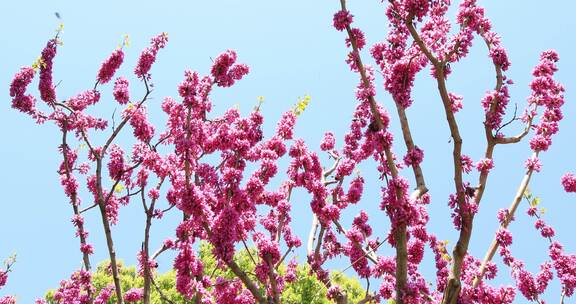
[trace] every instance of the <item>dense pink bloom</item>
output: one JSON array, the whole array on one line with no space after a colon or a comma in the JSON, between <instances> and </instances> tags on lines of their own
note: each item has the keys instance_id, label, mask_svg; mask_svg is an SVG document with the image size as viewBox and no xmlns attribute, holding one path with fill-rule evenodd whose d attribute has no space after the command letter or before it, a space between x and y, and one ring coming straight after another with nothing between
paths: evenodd
<instances>
[{"instance_id":1,"label":"dense pink bloom","mask_svg":"<svg viewBox=\"0 0 576 304\"><path fill-rule=\"evenodd\" d=\"M293 130L296 120L296 116L293 111L286 111L282 116L279 122L278 121L277 129L276 131L277 135L283 139L292 139L293 135Z\"/></svg>"},{"instance_id":2,"label":"dense pink bloom","mask_svg":"<svg viewBox=\"0 0 576 304\"><path fill-rule=\"evenodd\" d=\"M98 294L94 300L94 304L107 304L109 299L110 299L115 289L115 288L113 284L108 285L108 286L101 289L99 294Z\"/></svg>"},{"instance_id":3,"label":"dense pink bloom","mask_svg":"<svg viewBox=\"0 0 576 304\"><path fill-rule=\"evenodd\" d=\"M13 296L4 296L0 298L0 304L16 304L16 298Z\"/></svg>"},{"instance_id":4,"label":"dense pink bloom","mask_svg":"<svg viewBox=\"0 0 576 304\"><path fill-rule=\"evenodd\" d=\"M482 173L487 173L494 167L493 160L491 159L481 159L476 165L477 170Z\"/></svg>"},{"instance_id":5,"label":"dense pink bloom","mask_svg":"<svg viewBox=\"0 0 576 304\"><path fill-rule=\"evenodd\" d=\"M566 192L576 192L576 176L575 176L571 173L567 173L561 178L561 182Z\"/></svg>"},{"instance_id":6,"label":"dense pink bloom","mask_svg":"<svg viewBox=\"0 0 576 304\"><path fill-rule=\"evenodd\" d=\"M94 90L90 90L83 92L71 98L68 102L69 107L74 110L77 111L82 111L88 107L88 106L93 105L99 101L100 99L100 94L98 91Z\"/></svg>"},{"instance_id":7,"label":"dense pink bloom","mask_svg":"<svg viewBox=\"0 0 576 304\"><path fill-rule=\"evenodd\" d=\"M424 151L416 146L414 148L409 151L408 152L403 158L404 162L407 166L414 166L419 165L422 161L424 157Z\"/></svg>"},{"instance_id":8,"label":"dense pink bloom","mask_svg":"<svg viewBox=\"0 0 576 304\"><path fill-rule=\"evenodd\" d=\"M508 230L500 228L496 234L496 239L501 246L506 247L512 244L512 236L510 232Z\"/></svg>"},{"instance_id":9,"label":"dense pink bloom","mask_svg":"<svg viewBox=\"0 0 576 304\"><path fill-rule=\"evenodd\" d=\"M97 76L97 81L102 84L109 82L112 78L117 70L123 62L124 56L122 49L116 49L102 64Z\"/></svg>"},{"instance_id":10,"label":"dense pink bloom","mask_svg":"<svg viewBox=\"0 0 576 304\"><path fill-rule=\"evenodd\" d=\"M0 288L4 286L6 284L8 276L8 273L4 271L0 270Z\"/></svg>"},{"instance_id":11,"label":"dense pink bloom","mask_svg":"<svg viewBox=\"0 0 576 304\"><path fill-rule=\"evenodd\" d=\"M335 141L335 140L334 136L332 132L326 132L322 140L320 147L322 151L330 151L334 149Z\"/></svg>"},{"instance_id":12,"label":"dense pink bloom","mask_svg":"<svg viewBox=\"0 0 576 304\"><path fill-rule=\"evenodd\" d=\"M347 11L341 10L334 14L333 21L333 25L338 31L342 31L343 30L353 22L353 15L351 15L349 11Z\"/></svg>"},{"instance_id":13,"label":"dense pink bloom","mask_svg":"<svg viewBox=\"0 0 576 304\"><path fill-rule=\"evenodd\" d=\"M56 39L52 39L48 41L46 46L42 52L40 66L40 76L39 87L41 99L50 105L52 105L56 100L56 94L54 86L52 80L52 76L53 58L55 57L57 48L57 43Z\"/></svg>"},{"instance_id":14,"label":"dense pink bloom","mask_svg":"<svg viewBox=\"0 0 576 304\"><path fill-rule=\"evenodd\" d=\"M81 252L85 253L86 254L93 254L94 252L93 246L90 244L82 244L80 248Z\"/></svg>"},{"instance_id":15,"label":"dense pink bloom","mask_svg":"<svg viewBox=\"0 0 576 304\"><path fill-rule=\"evenodd\" d=\"M143 50L140 56L137 64L134 71L137 76L141 78L148 77L152 65L155 61L159 49L164 48L168 40L168 35L165 33L161 33L151 39L151 45Z\"/></svg>"},{"instance_id":16,"label":"dense pink bloom","mask_svg":"<svg viewBox=\"0 0 576 304\"><path fill-rule=\"evenodd\" d=\"M534 156L533 156L525 161L525 166L527 170L535 171L539 173L542 167L538 157Z\"/></svg>"},{"instance_id":17,"label":"dense pink bloom","mask_svg":"<svg viewBox=\"0 0 576 304\"><path fill-rule=\"evenodd\" d=\"M229 87L233 85L235 81L239 80L249 72L249 67L244 64L236 64L237 55L233 50L228 50L216 57L212 66L211 70L211 74L214 78L214 82L219 86L224 87Z\"/></svg>"},{"instance_id":18,"label":"dense pink bloom","mask_svg":"<svg viewBox=\"0 0 576 304\"><path fill-rule=\"evenodd\" d=\"M124 294L124 300L128 303L134 303L142 299L143 297L143 289L141 288L133 288L129 290Z\"/></svg>"},{"instance_id":19,"label":"dense pink bloom","mask_svg":"<svg viewBox=\"0 0 576 304\"><path fill-rule=\"evenodd\" d=\"M558 123L563 118L561 107L564 103L564 89L563 85L553 79L554 73L558 70L555 64L559 58L555 51L550 50L542 53L540 57L540 62L534 69L532 73L534 77L530 85L532 92L528 99L529 104L544 107L544 112L539 122L535 127L536 133L530 141L530 146L535 152L546 151L552 143L552 136L558 132Z\"/></svg>"},{"instance_id":20,"label":"dense pink bloom","mask_svg":"<svg viewBox=\"0 0 576 304\"><path fill-rule=\"evenodd\" d=\"M10 96L13 97L12 102L12 107L22 112L29 114L33 114L35 111L35 103L36 99L31 95L26 95L26 89L32 80L35 74L35 70L30 67L23 67L14 77L10 86Z\"/></svg>"},{"instance_id":21,"label":"dense pink bloom","mask_svg":"<svg viewBox=\"0 0 576 304\"><path fill-rule=\"evenodd\" d=\"M353 40L356 45L358 49L362 49L366 44L366 39L364 34L363 31L357 28L352 28L351 31L352 35L352 40L350 38L346 38L346 46L351 47L353 43L354 42L351 41Z\"/></svg>"},{"instance_id":22,"label":"dense pink bloom","mask_svg":"<svg viewBox=\"0 0 576 304\"><path fill-rule=\"evenodd\" d=\"M125 104L129 102L129 81L126 79L122 77L118 77L115 81L113 91L113 95L116 101L117 101L121 104Z\"/></svg>"},{"instance_id":23,"label":"dense pink bloom","mask_svg":"<svg viewBox=\"0 0 576 304\"><path fill-rule=\"evenodd\" d=\"M130 124L133 128L133 133L136 138L143 142L148 143L154 135L155 129L153 125L148 121L146 107L143 105L139 106L130 106L125 109L123 113L123 117L130 117Z\"/></svg>"}]
</instances>

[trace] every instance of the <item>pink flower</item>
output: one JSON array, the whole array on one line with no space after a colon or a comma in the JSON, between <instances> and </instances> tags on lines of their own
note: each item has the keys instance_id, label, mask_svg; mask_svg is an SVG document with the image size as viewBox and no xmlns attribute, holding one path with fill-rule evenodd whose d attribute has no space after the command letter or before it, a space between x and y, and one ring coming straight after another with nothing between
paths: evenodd
<instances>
[{"instance_id":1,"label":"pink flower","mask_svg":"<svg viewBox=\"0 0 576 304\"><path fill-rule=\"evenodd\" d=\"M80 248L81 252L86 253L84 254L89 254L89 255L94 253L94 250L92 245L90 244L82 244Z\"/></svg>"},{"instance_id":2,"label":"pink flower","mask_svg":"<svg viewBox=\"0 0 576 304\"><path fill-rule=\"evenodd\" d=\"M116 101L117 101L121 104L125 104L129 102L129 81L126 79L122 77L118 77L115 81L113 91L113 95Z\"/></svg>"},{"instance_id":3,"label":"pink flower","mask_svg":"<svg viewBox=\"0 0 576 304\"><path fill-rule=\"evenodd\" d=\"M451 109L454 114L464 107L463 106L462 103L463 97L449 92L448 94L450 99L451 105Z\"/></svg>"},{"instance_id":4,"label":"pink flower","mask_svg":"<svg viewBox=\"0 0 576 304\"><path fill-rule=\"evenodd\" d=\"M492 59L494 64L497 65L501 67L503 71L505 71L509 68L510 64L509 60L508 59L506 51L503 47L499 46L495 46L497 47L492 47L490 50L490 56Z\"/></svg>"},{"instance_id":5,"label":"pink flower","mask_svg":"<svg viewBox=\"0 0 576 304\"><path fill-rule=\"evenodd\" d=\"M540 172L542 166L540 162L538 157L534 156L533 156L525 161L525 166L527 170L533 171Z\"/></svg>"},{"instance_id":6,"label":"pink flower","mask_svg":"<svg viewBox=\"0 0 576 304\"><path fill-rule=\"evenodd\" d=\"M13 296L5 296L0 298L0 304L16 304L16 298Z\"/></svg>"},{"instance_id":7,"label":"pink flower","mask_svg":"<svg viewBox=\"0 0 576 304\"><path fill-rule=\"evenodd\" d=\"M334 14L333 21L333 25L338 31L342 31L353 22L353 15L351 15L349 11L347 11L341 10Z\"/></svg>"},{"instance_id":8,"label":"pink flower","mask_svg":"<svg viewBox=\"0 0 576 304\"><path fill-rule=\"evenodd\" d=\"M332 285L328 290L326 295L328 299L333 300L335 300L341 297L342 297L342 292L339 286L340 285Z\"/></svg>"},{"instance_id":9,"label":"pink flower","mask_svg":"<svg viewBox=\"0 0 576 304\"><path fill-rule=\"evenodd\" d=\"M35 98L31 95L25 95L27 86L29 85L33 78L35 74L34 68L28 67L23 67L14 77L10 86L10 96L13 97L12 104L12 108L18 109L20 111L27 114L32 114L36 112L35 107Z\"/></svg>"},{"instance_id":10,"label":"pink flower","mask_svg":"<svg viewBox=\"0 0 576 304\"><path fill-rule=\"evenodd\" d=\"M129 290L124 294L124 300L128 303L134 303L142 299L143 297L143 289L141 288L133 288Z\"/></svg>"},{"instance_id":11,"label":"pink flower","mask_svg":"<svg viewBox=\"0 0 576 304\"><path fill-rule=\"evenodd\" d=\"M332 132L326 132L324 135L324 136L320 145L320 147L322 151L330 151L334 149L335 141L335 140L334 136Z\"/></svg>"},{"instance_id":12,"label":"pink flower","mask_svg":"<svg viewBox=\"0 0 576 304\"><path fill-rule=\"evenodd\" d=\"M97 76L97 81L102 84L104 84L110 81L115 73L122 63L124 58L124 54L121 48L113 51L111 55L103 62Z\"/></svg>"},{"instance_id":13,"label":"pink flower","mask_svg":"<svg viewBox=\"0 0 576 304\"><path fill-rule=\"evenodd\" d=\"M248 66L244 64L235 64L237 57L236 53L232 50L228 50L218 56L217 56L211 69L211 74L214 78L214 82L221 87L229 87L233 85L236 80L240 80L244 75L248 74L249 70Z\"/></svg>"},{"instance_id":14,"label":"pink flower","mask_svg":"<svg viewBox=\"0 0 576 304\"><path fill-rule=\"evenodd\" d=\"M8 278L8 273L5 271L0 270L0 288L4 286L5 286L6 283Z\"/></svg>"},{"instance_id":15,"label":"pink flower","mask_svg":"<svg viewBox=\"0 0 576 304\"><path fill-rule=\"evenodd\" d=\"M473 165L473 161L469 156L462 154L461 156L461 160L463 171L466 173L470 173L472 170Z\"/></svg>"},{"instance_id":16,"label":"pink flower","mask_svg":"<svg viewBox=\"0 0 576 304\"><path fill-rule=\"evenodd\" d=\"M157 53L158 53L159 49L164 48L164 47L168 40L168 35L165 33L163 33L158 35L151 39L151 45L143 50L140 56L137 64L135 68L134 72L139 78L149 77L149 72L153 63L155 62Z\"/></svg>"},{"instance_id":17,"label":"pink flower","mask_svg":"<svg viewBox=\"0 0 576 304\"><path fill-rule=\"evenodd\" d=\"M101 289L99 294L98 295L94 300L94 304L107 304L115 289L114 285L112 284L108 285L108 286Z\"/></svg>"},{"instance_id":18,"label":"pink flower","mask_svg":"<svg viewBox=\"0 0 576 304\"><path fill-rule=\"evenodd\" d=\"M98 91L94 90L89 90L84 92L83 92L71 98L68 102L69 107L72 109L76 111L82 111L88 107L88 106L96 104L100 99L100 94Z\"/></svg>"},{"instance_id":19,"label":"pink flower","mask_svg":"<svg viewBox=\"0 0 576 304\"><path fill-rule=\"evenodd\" d=\"M293 111L286 111L282 116L279 122L278 123L276 132L279 137L283 139L292 139L293 137L293 130L296 120L296 116Z\"/></svg>"},{"instance_id":20,"label":"pink flower","mask_svg":"<svg viewBox=\"0 0 576 304\"><path fill-rule=\"evenodd\" d=\"M407 166L415 166L419 165L422 161L424 156L424 151L416 146L414 148L409 151L408 152L403 158L404 162Z\"/></svg>"},{"instance_id":21,"label":"pink flower","mask_svg":"<svg viewBox=\"0 0 576 304\"><path fill-rule=\"evenodd\" d=\"M487 173L494 167L493 160L491 159L481 159L476 165L477 170L482 173Z\"/></svg>"},{"instance_id":22,"label":"pink flower","mask_svg":"<svg viewBox=\"0 0 576 304\"><path fill-rule=\"evenodd\" d=\"M56 39L52 39L48 41L46 46L42 52L40 66L40 76L39 87L41 99L50 105L52 105L56 100L56 95L53 83L52 82L52 75L53 59L56 55L57 43Z\"/></svg>"},{"instance_id":23,"label":"pink flower","mask_svg":"<svg viewBox=\"0 0 576 304\"><path fill-rule=\"evenodd\" d=\"M366 44L366 40L363 31L357 28L351 28L352 38L356 45L359 50L363 48ZM352 42L350 38L346 38L346 43L347 47L351 47L352 46Z\"/></svg>"},{"instance_id":24,"label":"pink flower","mask_svg":"<svg viewBox=\"0 0 576 304\"><path fill-rule=\"evenodd\" d=\"M503 247L507 247L507 246L511 245L512 241L512 235L507 229L501 228L500 228L496 234L496 239L499 244Z\"/></svg>"},{"instance_id":25,"label":"pink flower","mask_svg":"<svg viewBox=\"0 0 576 304\"><path fill-rule=\"evenodd\" d=\"M576 176L575 176L571 173L567 173L561 178L561 182L566 192L576 192Z\"/></svg>"}]
</instances>

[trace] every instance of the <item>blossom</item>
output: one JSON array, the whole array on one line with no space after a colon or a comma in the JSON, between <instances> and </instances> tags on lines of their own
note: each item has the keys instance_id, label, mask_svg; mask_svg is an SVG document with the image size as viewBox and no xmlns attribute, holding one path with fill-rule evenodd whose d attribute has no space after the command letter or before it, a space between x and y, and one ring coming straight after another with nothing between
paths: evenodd
<instances>
[{"instance_id":1,"label":"blossom","mask_svg":"<svg viewBox=\"0 0 576 304\"><path fill-rule=\"evenodd\" d=\"M93 105L99 101L100 99L100 94L98 91L94 90L90 90L83 92L71 98L68 102L68 106L72 109L76 111L82 111L88 107L88 106Z\"/></svg>"},{"instance_id":2,"label":"blossom","mask_svg":"<svg viewBox=\"0 0 576 304\"><path fill-rule=\"evenodd\" d=\"M338 31L342 31L353 22L353 15L351 15L349 11L343 10L341 10L334 14L333 21L333 25Z\"/></svg>"},{"instance_id":3,"label":"blossom","mask_svg":"<svg viewBox=\"0 0 576 304\"><path fill-rule=\"evenodd\" d=\"M0 270L0 288L4 286L5 286L6 282L7 282L8 274L6 271Z\"/></svg>"},{"instance_id":4,"label":"blossom","mask_svg":"<svg viewBox=\"0 0 576 304\"><path fill-rule=\"evenodd\" d=\"M129 117L130 121L130 124L133 128L133 133L136 138L143 142L148 143L154 135L155 129L153 125L148 121L146 107L143 105L139 106L129 106L125 109L123 113L123 117Z\"/></svg>"},{"instance_id":5,"label":"blossom","mask_svg":"<svg viewBox=\"0 0 576 304\"><path fill-rule=\"evenodd\" d=\"M109 284L109 285L101 289L100 292L94 300L94 304L107 304L115 289L114 285L113 284Z\"/></svg>"},{"instance_id":6,"label":"blossom","mask_svg":"<svg viewBox=\"0 0 576 304\"><path fill-rule=\"evenodd\" d=\"M216 84L221 87L229 87L233 85L235 81L239 80L249 72L249 67L244 64L236 64L237 54L232 50L227 50L227 51L217 56L212 66L211 70L211 74L213 77Z\"/></svg>"},{"instance_id":7,"label":"blossom","mask_svg":"<svg viewBox=\"0 0 576 304\"><path fill-rule=\"evenodd\" d=\"M469 156L462 154L460 158L461 158L462 168L465 173L470 173L472 170L473 165L473 161Z\"/></svg>"},{"instance_id":8,"label":"blossom","mask_svg":"<svg viewBox=\"0 0 576 304\"><path fill-rule=\"evenodd\" d=\"M334 149L335 141L335 140L334 136L332 132L326 132L322 140L320 147L322 151L329 151Z\"/></svg>"},{"instance_id":9,"label":"blossom","mask_svg":"<svg viewBox=\"0 0 576 304\"><path fill-rule=\"evenodd\" d=\"M479 161L478 161L476 165L477 170L482 173L486 174L487 173L494 167L493 160L491 159L483 159Z\"/></svg>"},{"instance_id":10,"label":"blossom","mask_svg":"<svg viewBox=\"0 0 576 304\"><path fill-rule=\"evenodd\" d=\"M94 250L92 245L90 244L82 244L80 248L81 252L85 253L86 254L93 254Z\"/></svg>"},{"instance_id":11,"label":"blossom","mask_svg":"<svg viewBox=\"0 0 576 304\"><path fill-rule=\"evenodd\" d=\"M52 80L52 75L53 59L56 55L57 43L56 39L52 39L48 41L48 42L42 53L39 65L40 67L40 76L39 87L41 99L50 105L52 105L56 100L56 95L54 86Z\"/></svg>"},{"instance_id":12,"label":"blossom","mask_svg":"<svg viewBox=\"0 0 576 304\"><path fill-rule=\"evenodd\" d=\"M505 247L509 246L512 242L512 236L510 232L506 229L502 228L500 228L496 234L496 239L499 244L503 247Z\"/></svg>"},{"instance_id":13,"label":"blossom","mask_svg":"<svg viewBox=\"0 0 576 304\"><path fill-rule=\"evenodd\" d=\"M403 157L404 163L408 166L415 166L419 165L422 161L424 157L424 151L416 146L415 147L408 151L408 153Z\"/></svg>"},{"instance_id":14,"label":"blossom","mask_svg":"<svg viewBox=\"0 0 576 304\"><path fill-rule=\"evenodd\" d=\"M452 112L455 113L462 109L463 107L462 103L463 97L450 92L448 94L449 96L451 108Z\"/></svg>"},{"instance_id":15,"label":"blossom","mask_svg":"<svg viewBox=\"0 0 576 304\"><path fill-rule=\"evenodd\" d=\"M276 132L279 137L283 139L292 139L293 135L293 130L296 120L296 116L293 111L286 111L282 116L277 126L277 128Z\"/></svg>"},{"instance_id":16,"label":"blossom","mask_svg":"<svg viewBox=\"0 0 576 304\"><path fill-rule=\"evenodd\" d=\"M140 78L148 77L152 65L155 61L159 49L164 48L168 40L168 35L165 33L161 33L151 39L151 45L143 50L140 56L137 64L135 68L134 73Z\"/></svg>"},{"instance_id":17,"label":"blossom","mask_svg":"<svg viewBox=\"0 0 576 304\"><path fill-rule=\"evenodd\" d=\"M366 39L364 34L363 31L357 28L352 28L351 31L351 38L346 38L346 46L351 47L354 43L359 50L363 48L366 44Z\"/></svg>"},{"instance_id":18,"label":"blossom","mask_svg":"<svg viewBox=\"0 0 576 304\"><path fill-rule=\"evenodd\" d=\"M32 80L35 74L35 70L30 67L23 67L14 77L11 83L10 88L10 96L13 97L12 103L12 107L22 112L29 114L33 114L35 111L35 98L31 95L26 95L26 89Z\"/></svg>"},{"instance_id":19,"label":"blossom","mask_svg":"<svg viewBox=\"0 0 576 304\"><path fill-rule=\"evenodd\" d=\"M525 166L527 170L533 171L540 172L542 166L540 162L538 157L534 156L532 156L525 161Z\"/></svg>"},{"instance_id":20,"label":"blossom","mask_svg":"<svg viewBox=\"0 0 576 304\"><path fill-rule=\"evenodd\" d=\"M124 54L121 48L119 48L112 52L112 53L102 64L97 76L97 81L102 84L104 84L110 81L119 67L122 63L124 58Z\"/></svg>"},{"instance_id":21,"label":"blossom","mask_svg":"<svg viewBox=\"0 0 576 304\"><path fill-rule=\"evenodd\" d=\"M16 298L13 296L5 296L0 298L0 304L16 304Z\"/></svg>"},{"instance_id":22,"label":"blossom","mask_svg":"<svg viewBox=\"0 0 576 304\"><path fill-rule=\"evenodd\" d=\"M122 77L118 77L115 81L113 91L113 95L116 101L123 105L129 102L129 81L126 79Z\"/></svg>"},{"instance_id":23,"label":"blossom","mask_svg":"<svg viewBox=\"0 0 576 304\"><path fill-rule=\"evenodd\" d=\"M134 303L142 299L143 297L143 289L141 288L131 288L131 289L127 291L124 295L124 300L128 303Z\"/></svg>"},{"instance_id":24,"label":"blossom","mask_svg":"<svg viewBox=\"0 0 576 304\"><path fill-rule=\"evenodd\" d=\"M576 176L575 176L571 173L567 173L563 175L561 179L561 182L566 192L576 192Z\"/></svg>"}]
</instances>

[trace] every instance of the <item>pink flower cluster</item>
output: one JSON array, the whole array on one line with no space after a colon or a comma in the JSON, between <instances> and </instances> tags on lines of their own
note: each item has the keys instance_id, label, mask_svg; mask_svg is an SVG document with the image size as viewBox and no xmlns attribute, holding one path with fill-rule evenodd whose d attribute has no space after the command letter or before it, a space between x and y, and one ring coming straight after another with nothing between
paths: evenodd
<instances>
[{"instance_id":1,"label":"pink flower cluster","mask_svg":"<svg viewBox=\"0 0 576 304\"><path fill-rule=\"evenodd\" d=\"M211 74L214 78L214 82L221 87L229 87L233 85L235 81L239 80L249 72L249 67L244 64L236 64L237 56L235 52L231 50L227 50L227 51L219 55L215 60L211 70Z\"/></svg>"},{"instance_id":2,"label":"pink flower cluster","mask_svg":"<svg viewBox=\"0 0 576 304\"><path fill-rule=\"evenodd\" d=\"M113 51L111 55L103 62L97 76L97 80L100 84L104 84L110 81L123 62L124 54L122 49L118 49Z\"/></svg>"},{"instance_id":3,"label":"pink flower cluster","mask_svg":"<svg viewBox=\"0 0 576 304\"><path fill-rule=\"evenodd\" d=\"M534 69L532 73L534 77L530 85L532 92L528 99L529 104L535 106L544 107L544 111L537 125L534 126L536 133L530 140L530 146L535 152L546 151L552 143L552 136L558 132L559 128L558 122L563 118L561 107L564 103L564 87L558 82L553 79L554 73L558 70L555 63L560 59L555 51L550 50L542 53L540 57L540 62Z\"/></svg>"},{"instance_id":4,"label":"pink flower cluster","mask_svg":"<svg viewBox=\"0 0 576 304\"><path fill-rule=\"evenodd\" d=\"M346 27L350 25L353 21L353 15L351 15L349 11L346 11L342 10L334 14L333 21L333 25L338 31L342 31L346 29Z\"/></svg>"},{"instance_id":5,"label":"pink flower cluster","mask_svg":"<svg viewBox=\"0 0 576 304\"><path fill-rule=\"evenodd\" d=\"M54 86L52 80L52 76L53 60L56 54L57 46L57 39L50 39L41 54L40 69L40 75L39 88L41 99L47 103L48 105L52 105L56 100L56 94Z\"/></svg>"},{"instance_id":6,"label":"pink flower cluster","mask_svg":"<svg viewBox=\"0 0 576 304\"><path fill-rule=\"evenodd\" d=\"M22 112L27 114L32 115L36 112L35 104L36 100L34 96L25 94L27 87L31 82L34 77L35 73L34 69L30 67L24 67L15 75L10 87L10 96L13 97L12 102L12 108L17 109Z\"/></svg>"},{"instance_id":7,"label":"pink flower cluster","mask_svg":"<svg viewBox=\"0 0 576 304\"><path fill-rule=\"evenodd\" d=\"M157 54L160 49L165 47L165 45L168 41L168 35L165 33L161 33L151 39L151 45L143 50L140 56L137 64L134 70L134 72L138 77L143 79L150 77L149 72L153 63L155 62Z\"/></svg>"},{"instance_id":8,"label":"pink flower cluster","mask_svg":"<svg viewBox=\"0 0 576 304\"><path fill-rule=\"evenodd\" d=\"M494 167L494 164L492 159L483 159L479 161L478 161L476 165L476 169L480 172L486 174Z\"/></svg>"},{"instance_id":9,"label":"pink flower cluster","mask_svg":"<svg viewBox=\"0 0 576 304\"><path fill-rule=\"evenodd\" d=\"M133 288L129 290L124 294L124 300L128 303L135 303L139 301L143 298L143 289L141 288Z\"/></svg>"},{"instance_id":10,"label":"pink flower cluster","mask_svg":"<svg viewBox=\"0 0 576 304\"><path fill-rule=\"evenodd\" d=\"M129 81L123 77L118 77L115 81L113 91L113 95L116 101L121 104L123 105L129 102L130 97L129 92Z\"/></svg>"},{"instance_id":11,"label":"pink flower cluster","mask_svg":"<svg viewBox=\"0 0 576 304\"><path fill-rule=\"evenodd\" d=\"M562 177L561 182L566 192L576 192L576 177L571 173L567 173Z\"/></svg>"}]
</instances>

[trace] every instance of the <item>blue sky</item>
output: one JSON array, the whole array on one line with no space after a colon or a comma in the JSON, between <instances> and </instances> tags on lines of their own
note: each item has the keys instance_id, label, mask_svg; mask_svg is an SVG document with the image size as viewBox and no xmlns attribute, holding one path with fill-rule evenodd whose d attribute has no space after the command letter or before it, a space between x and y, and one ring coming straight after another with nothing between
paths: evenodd
<instances>
[{"instance_id":1,"label":"blue sky","mask_svg":"<svg viewBox=\"0 0 576 304\"><path fill-rule=\"evenodd\" d=\"M0 111L0 132L3 144L0 154L0 260L16 252L19 258L7 283L0 294L16 294L22 303L29 303L80 267L81 258L70 220L71 209L60 187L56 170L60 160L57 150L60 138L58 130L51 125L37 126L29 118L10 108L8 90L13 74L36 59L60 22L53 13L59 12L65 27L54 68L56 82L62 80L57 94L61 100L92 87L99 65L121 41L124 34L130 34L132 44L126 51L126 60L120 72L131 77L134 64L151 37L161 32L168 32L170 40L152 68L155 90L149 106L152 119L159 127L165 121L158 105L164 96L175 96L185 68L206 74L214 57L227 49L236 49L240 61L252 67L250 74L231 89L217 90L213 96L216 114L238 103L245 114L255 105L257 96L264 95L265 134L269 136L282 112L290 108L300 95L311 94L312 101L305 113L299 117L295 135L305 139L310 147L317 147L324 131L334 130L340 148L355 104L354 93L357 79L344 62L347 53L343 34L332 29L332 16L339 6L338 0L322 1L93 1L88 4L75 1L20 1L0 1L3 43L0 61L0 91L5 93ZM548 210L544 218L555 226L558 237L570 252L576 251L573 235L576 198L563 192L559 179L566 170L576 171L573 142L576 119L576 108L572 102L575 90L573 72L576 68L572 30L576 25L573 1L527 1L481 1L508 51L512 65L507 75L516 82L511 88L512 100L522 110L529 92L530 73L541 51L552 48L560 53L558 79L566 85L565 117L551 149L542 155L543 171L534 176L531 188ZM448 129L434 83L425 69L416 80L413 105L408 111L416 144L425 150L424 172L432 195L430 230L453 245L457 237L450 220L447 199L452 189L451 148ZM483 152L484 145L480 99L494 84L493 70L483 44L476 43L469 57L454 66L448 85L451 91L464 96L464 109L457 114L464 140L464 152L477 160ZM477 256L483 256L496 228L496 210L509 206L523 173L523 162L530 154L527 141L513 146L498 146L495 152L495 163L476 223L470 251ZM522 204L512 229L515 237L512 251L526 261L533 272L546 257L547 244L536 234ZM118 255L132 265L141 242L143 213L136 203L120 210L120 225L114 228ZM356 17L356 25L364 30L370 46L386 36L385 6L379 1L350 0L349 8ZM387 226L384 213L378 210L380 183L375 181L374 167L368 164L360 168L369 181L362 204L348 213L350 219L361 209L369 210L376 233L383 235ZM295 197L293 210L298 234L305 239L309 225L308 197L301 192ZM87 218L90 239L96 246L93 262L106 259L106 251L97 214L92 212ZM177 218L169 216L163 224L153 226L153 244L159 245L163 239L172 235ZM97 109L101 116L110 117L115 106L108 87L103 87L103 99ZM378 99L394 114L390 96L385 93L378 74ZM397 121L392 114L396 140L395 153L404 154ZM556 302L560 291L556 283L546 295L546 300ZM428 258L421 268L433 282L433 265ZM132 78L132 96L140 96L144 90ZM508 269L501 267L499 283L509 283ZM171 256L160 259L162 270L171 266ZM349 264L342 261L330 264L337 270ZM509 129L512 134L521 129L518 125ZM363 58L372 63L366 51ZM411 179L411 170L403 172ZM468 180L477 181L473 174Z\"/></svg>"}]
</instances>

